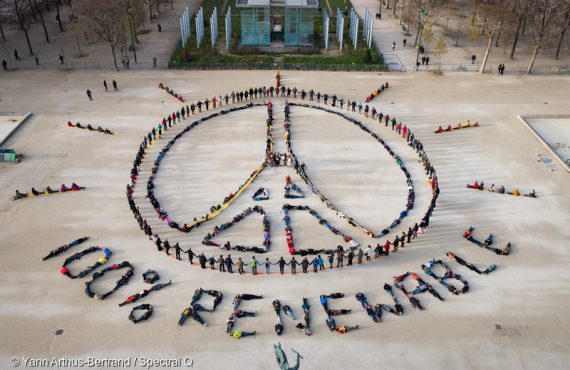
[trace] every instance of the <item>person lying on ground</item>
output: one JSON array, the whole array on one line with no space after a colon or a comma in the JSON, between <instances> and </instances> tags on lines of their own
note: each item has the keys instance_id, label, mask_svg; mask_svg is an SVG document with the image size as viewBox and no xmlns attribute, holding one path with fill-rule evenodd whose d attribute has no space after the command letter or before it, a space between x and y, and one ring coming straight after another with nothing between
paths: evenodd
<instances>
[{"instance_id":1,"label":"person lying on ground","mask_svg":"<svg viewBox=\"0 0 570 370\"><path fill-rule=\"evenodd\" d=\"M238 310L233 312L233 316L234 316L238 318L249 317L255 317L257 313L248 311L240 310Z\"/></svg>"},{"instance_id":2,"label":"person lying on ground","mask_svg":"<svg viewBox=\"0 0 570 370\"><path fill-rule=\"evenodd\" d=\"M282 308L283 312L293 320L295 320L295 318L294 314L292 310L289 305L284 305Z\"/></svg>"},{"instance_id":3,"label":"person lying on ground","mask_svg":"<svg viewBox=\"0 0 570 370\"><path fill-rule=\"evenodd\" d=\"M330 331L334 331L336 326L336 324L334 318L330 316L328 316L326 320L327 327L328 327Z\"/></svg>"},{"instance_id":4,"label":"person lying on ground","mask_svg":"<svg viewBox=\"0 0 570 370\"><path fill-rule=\"evenodd\" d=\"M251 336L256 335L256 331L250 332L236 330L231 332L231 336L236 339L240 339L243 337Z\"/></svg>"},{"instance_id":5,"label":"person lying on ground","mask_svg":"<svg viewBox=\"0 0 570 370\"><path fill-rule=\"evenodd\" d=\"M359 327L359 325L354 326L340 325L342 326L337 326L335 329L338 333L343 334L349 331L358 329Z\"/></svg>"},{"instance_id":6,"label":"person lying on ground","mask_svg":"<svg viewBox=\"0 0 570 370\"><path fill-rule=\"evenodd\" d=\"M230 334L232 331L235 323L235 319L233 315L227 319L226 326L226 333Z\"/></svg>"},{"instance_id":7,"label":"person lying on ground","mask_svg":"<svg viewBox=\"0 0 570 370\"><path fill-rule=\"evenodd\" d=\"M496 265L492 264L488 266L485 270L482 271L479 269L474 265L464 260L453 253L451 252L447 252L447 256L449 259L454 261L461 265L466 267L471 270L479 274L487 274L491 272L496 270Z\"/></svg>"},{"instance_id":8,"label":"person lying on ground","mask_svg":"<svg viewBox=\"0 0 570 370\"><path fill-rule=\"evenodd\" d=\"M345 315L350 313L351 311L351 309L329 309L326 311L328 315L332 316Z\"/></svg>"},{"instance_id":9,"label":"person lying on ground","mask_svg":"<svg viewBox=\"0 0 570 370\"><path fill-rule=\"evenodd\" d=\"M16 192L14 196L13 195L12 200L16 200L29 197L27 193L20 193L17 189Z\"/></svg>"}]
</instances>

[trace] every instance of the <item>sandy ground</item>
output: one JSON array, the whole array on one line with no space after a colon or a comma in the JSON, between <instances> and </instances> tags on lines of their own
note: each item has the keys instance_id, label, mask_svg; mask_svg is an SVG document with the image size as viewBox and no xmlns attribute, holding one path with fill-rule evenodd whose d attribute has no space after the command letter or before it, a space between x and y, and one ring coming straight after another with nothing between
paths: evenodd
<instances>
[{"instance_id":1,"label":"sandy ground","mask_svg":"<svg viewBox=\"0 0 570 370\"><path fill-rule=\"evenodd\" d=\"M566 368L569 358L569 279L568 231L570 202L568 174L556 166L554 172L537 159L548 152L517 119L516 114L567 114L568 77L446 76L358 73L286 72L284 83L342 94L348 99L361 99L386 79L392 84L389 91L373 101L373 105L407 123L421 139L439 175L442 193L427 233L394 256L361 266L306 275L239 276L201 270L160 254L139 229L128 208L124 191L133 157L145 132L179 104L156 87L161 80L191 100L274 81L272 72L163 72L143 71L119 75L120 92L104 93L100 80L114 76L103 72L36 71L7 73L0 86L0 111L32 111L34 115L11 136L7 144L26 156L18 165L0 164L1 271L4 284L0 288L0 360L7 369L11 357L126 357L168 358L190 356L198 369L276 369L272 344L281 341L292 361L291 346L305 356L302 369L393 368ZM292 109L293 146L307 164L311 175L332 201L362 217L364 223L373 227L395 217L405 201L404 177L380 146L347 122L302 108ZM180 139L165 159L157 180L157 195L176 215L194 217L244 180L261 159L264 136L263 109L211 121ZM414 311L399 293L406 314L400 318L386 314L384 322L374 325L353 297L357 291L365 292L372 303L392 303L381 287L395 275L409 271L420 271L420 265L432 257L442 258L448 249L481 267L495 262L498 271L483 277L452 263L451 267L470 282L471 292L455 298L438 283L425 277L447 299L444 303L422 294L425 311ZM129 260L137 271L131 283L103 302L87 299L82 281L66 279L58 274L63 258L40 261L50 250L84 235L92 236L88 244L112 248L114 262ZM164 281L173 280L173 285L141 301L156 306L152 319L135 327L127 318L130 309L116 307L124 298L145 288L139 275L148 268L156 269ZM207 329L190 321L180 328L175 324L197 287L222 290L225 298L214 314L204 314ZM276 337L271 301L277 298L301 315L301 297L310 297L314 334L310 338L296 331L286 318L284 336ZM280 216L281 190L287 169L268 169L252 186L268 186L273 198L267 203L275 241L271 257L284 254ZM417 220L428 202L427 184L413 153L391 132L367 119L366 125L393 144L409 167L419 192L416 212L407 221ZM237 328L259 331L257 337L234 340L223 334L233 295L242 292L264 294L264 300L247 302L241 307L260 313L258 317L238 320ZM343 335L328 332L318 295L338 291L348 296L330 304L336 308L352 308L352 314L338 318L336 323L360 324L363 329ZM200 250L202 234L252 203L246 193L226 213L189 235L158 229L173 240ZM498 246L513 242L513 254L499 257L464 241L460 235L471 224L480 238L493 231ZM88 187L87 191L10 201L13 191L74 182ZM464 189L466 183L477 180L525 189L536 188L538 199L520 198ZM330 233L308 217L293 215L299 241L337 243ZM225 234L227 238L259 240L262 236L257 215ZM120 133L114 137L65 127L67 119L100 125ZM433 135L435 127L469 119L480 121L480 128ZM321 204L318 211L366 244L370 241L332 216ZM116 272L100 280L95 289L111 287L119 276ZM94 91L94 102L87 101L85 88ZM90 264L93 258L85 257L75 268ZM319 206L318 200L308 196L305 203Z\"/></svg>"}]
</instances>

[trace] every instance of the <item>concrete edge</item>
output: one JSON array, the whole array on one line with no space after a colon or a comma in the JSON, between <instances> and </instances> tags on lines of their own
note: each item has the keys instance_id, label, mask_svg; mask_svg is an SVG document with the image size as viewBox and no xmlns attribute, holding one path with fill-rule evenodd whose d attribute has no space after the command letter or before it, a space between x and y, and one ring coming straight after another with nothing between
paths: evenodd
<instances>
[{"instance_id":1,"label":"concrete edge","mask_svg":"<svg viewBox=\"0 0 570 370\"><path fill-rule=\"evenodd\" d=\"M19 122L17 126L12 129L0 142L0 146L9 139L14 132L31 116L32 112L0 112L1 115L11 116L9 115L19 116L24 115L24 118Z\"/></svg>"},{"instance_id":2,"label":"concrete edge","mask_svg":"<svg viewBox=\"0 0 570 370\"><path fill-rule=\"evenodd\" d=\"M561 165L564 170L565 168L567 172L570 172L570 167L564 161L550 146L532 127L525 119L542 118L570 118L570 115L529 115L521 116L519 113L517 116L523 123L525 127L529 129L530 132L534 135L537 140L543 144L546 148L554 157Z\"/></svg>"}]
</instances>

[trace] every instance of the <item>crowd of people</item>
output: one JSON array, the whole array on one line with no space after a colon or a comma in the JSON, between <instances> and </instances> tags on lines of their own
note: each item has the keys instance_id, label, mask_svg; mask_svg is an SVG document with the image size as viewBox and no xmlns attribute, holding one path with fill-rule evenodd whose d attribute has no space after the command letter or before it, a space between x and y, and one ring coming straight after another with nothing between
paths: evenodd
<instances>
[{"instance_id":1,"label":"crowd of people","mask_svg":"<svg viewBox=\"0 0 570 370\"><path fill-rule=\"evenodd\" d=\"M42 195L48 195L56 193L61 193L75 191L80 191L85 190L85 187L80 186L75 183L71 183L73 184L69 187L64 184L61 185L59 189L53 189L48 185L43 191L37 191L33 186L30 192L23 193L18 190L16 190L15 194L12 198L13 201L20 199L25 198Z\"/></svg>"},{"instance_id":2,"label":"crowd of people","mask_svg":"<svg viewBox=\"0 0 570 370\"><path fill-rule=\"evenodd\" d=\"M182 326L187 319L191 318L203 326L207 326L207 324L204 320L199 313L200 311L207 312L211 312L215 311L216 307L221 303L223 298L223 294L216 290L204 290L201 288L197 288L194 293L191 301L190 306L183 310L177 325ZM211 309L208 309L198 302L202 297L204 293L214 298L213 304Z\"/></svg>"},{"instance_id":3,"label":"crowd of people","mask_svg":"<svg viewBox=\"0 0 570 370\"><path fill-rule=\"evenodd\" d=\"M80 124L80 121L75 124L74 124L70 121L68 121L67 124L68 127L73 128L85 129L90 131L94 131L106 134L112 135L116 135L117 134L113 132L108 129L105 129L100 126L99 125L96 129L90 124L85 125L85 126Z\"/></svg>"},{"instance_id":4,"label":"crowd of people","mask_svg":"<svg viewBox=\"0 0 570 370\"><path fill-rule=\"evenodd\" d=\"M389 227L383 229L379 234L375 235L371 230L367 229L359 224L352 218L344 214L329 201L313 184L307 175L306 166L299 166L295 156L291 149L290 138L290 133L286 132L287 144L290 154L293 159L293 166L310 188L323 202L328 207L335 211L339 217L347 219L350 224L361 229L369 236L378 238L387 234L394 228L400 224L403 218L407 216L409 211L413 208L415 197L414 187L409 173L399 156L393 152L389 146L380 138L376 134L372 132L360 122L347 115L323 107L304 104L299 105L327 111L341 116L353 123L369 134L382 144L394 159L406 176L408 188L408 200L406 205L406 209L402 211L397 219L395 219ZM395 118L390 119L388 115L385 116L381 113L377 113L373 107L371 114L371 118L377 118L381 123L383 119L387 127L390 121L392 125L392 130L396 131L416 151L420 157L430 181L432 189L432 199L428 209L421 221L420 226L422 230L429 225L429 220L436 205L436 201L439 194L439 187L436 172L423 149L423 145L406 126L396 122ZM285 107L298 105L294 103L288 103ZM285 129L288 130L290 122Z\"/></svg>"},{"instance_id":5,"label":"crowd of people","mask_svg":"<svg viewBox=\"0 0 570 370\"><path fill-rule=\"evenodd\" d=\"M134 268L128 261L124 261L119 264L114 264L100 271L94 272L90 280L86 284L85 291L88 297L103 300L118 290L122 286L126 285L134 274ZM114 287L110 290L104 293L99 294L92 292L91 286L95 281L102 277L108 272L117 270L127 268L127 271L116 283Z\"/></svg>"},{"instance_id":6,"label":"crowd of people","mask_svg":"<svg viewBox=\"0 0 570 370\"><path fill-rule=\"evenodd\" d=\"M263 245L266 252L269 248L271 243L270 238L270 221L264 209L260 206L254 206L253 208L249 207L239 214L234 216L232 220L218 226L215 226L213 232L207 234L203 239L202 244L212 246L220 247L220 245L212 241L211 240L225 230L229 229L230 227L239 222L252 213L257 213L263 216L263 226L264 238ZM234 246L231 246L229 241L221 247L228 250L232 249L235 250L242 250L247 247L238 245Z\"/></svg>"},{"instance_id":7,"label":"crowd of people","mask_svg":"<svg viewBox=\"0 0 570 370\"><path fill-rule=\"evenodd\" d=\"M482 242L474 238L473 235L474 227L470 227L463 233L463 237L469 241L477 245L482 248L489 250L499 255L505 255L505 256L510 254L511 247L511 243L509 241L503 249L496 248L491 246L494 242L494 236L491 232L484 242Z\"/></svg>"},{"instance_id":8,"label":"crowd of people","mask_svg":"<svg viewBox=\"0 0 570 370\"><path fill-rule=\"evenodd\" d=\"M457 123L457 125L452 128L452 126L448 124L447 128L443 129L441 125L438 128L434 133L439 134L439 133L448 132L459 129L464 128L475 127L479 127L479 123L477 121L473 124L471 124L470 120L468 120L462 125L461 123Z\"/></svg>"},{"instance_id":9,"label":"crowd of people","mask_svg":"<svg viewBox=\"0 0 570 370\"><path fill-rule=\"evenodd\" d=\"M373 99L382 93L385 89L389 88L389 83L387 82L383 83L382 83L380 87L365 98L365 102L368 103Z\"/></svg>"},{"instance_id":10,"label":"crowd of people","mask_svg":"<svg viewBox=\"0 0 570 370\"><path fill-rule=\"evenodd\" d=\"M354 241L351 237L345 234L333 226L325 219L321 217L318 213L308 206L284 204L282 210L284 216L283 219L285 226L285 235L289 252L292 255L303 253L308 254L317 254L325 252L330 253L334 253L334 250L314 250L306 249L297 251L293 239L293 233L289 213L290 210L295 210L308 211L310 215L316 218L320 224L329 229L333 234L341 236L346 243L350 243L351 247L357 247L359 244Z\"/></svg>"},{"instance_id":11,"label":"crowd of people","mask_svg":"<svg viewBox=\"0 0 570 370\"><path fill-rule=\"evenodd\" d=\"M513 191L510 192L505 190L505 186L501 185L497 188L494 183L490 187L486 188L484 182L475 181L473 184L467 184L466 187L470 189L477 190L481 190L503 194L507 194L515 196L522 196L536 198L536 193L534 189L528 193L521 193L518 187L515 187Z\"/></svg>"},{"instance_id":12,"label":"crowd of people","mask_svg":"<svg viewBox=\"0 0 570 370\"><path fill-rule=\"evenodd\" d=\"M294 183L291 180L290 176L286 176L286 183L284 189L284 198L289 199L293 199L304 198L304 194L300 188Z\"/></svg>"},{"instance_id":13,"label":"crowd of people","mask_svg":"<svg viewBox=\"0 0 570 370\"><path fill-rule=\"evenodd\" d=\"M394 277L394 284L408 299L413 308L417 309L422 310L424 309L416 295L423 293L428 292L441 301L444 301L444 298L429 284L422 279L418 274L411 272L405 272L407 273ZM415 289L410 291L404 286L404 282L407 278L411 278L411 279L416 281L418 285Z\"/></svg>"},{"instance_id":14,"label":"crowd of people","mask_svg":"<svg viewBox=\"0 0 570 370\"><path fill-rule=\"evenodd\" d=\"M69 243L59 247L53 250L47 255L43 257L43 261L50 259L59 255L76 246L81 244L90 238L88 237L82 237L80 238L75 240Z\"/></svg>"},{"instance_id":15,"label":"crowd of people","mask_svg":"<svg viewBox=\"0 0 570 370\"><path fill-rule=\"evenodd\" d=\"M447 264L440 259L436 260L433 258L421 266L423 271L429 276L430 276L436 280L441 284L448 289L448 291L455 295L459 295L461 293L466 293L469 289L469 285L467 281L463 279L461 275L455 274ZM463 287L459 290L453 285L446 282L447 279L453 279L457 280L463 284ZM433 271L434 266L439 264L445 270L444 274L440 276Z\"/></svg>"},{"instance_id":16,"label":"crowd of people","mask_svg":"<svg viewBox=\"0 0 570 370\"><path fill-rule=\"evenodd\" d=\"M107 263L109 258L112 254L108 248L101 249L103 248L96 246L92 246L80 252L76 253L69 257L65 260L60 271L61 274L68 277L73 279L78 278L82 278L84 277L97 268ZM71 273L67 266L72 262L80 259L85 255L93 253L98 251L103 251L104 256L97 260L96 263L87 267L78 273L76 274Z\"/></svg>"},{"instance_id":17,"label":"crowd of people","mask_svg":"<svg viewBox=\"0 0 570 370\"><path fill-rule=\"evenodd\" d=\"M174 92L172 89L166 86L161 82L159 84L159 88L164 90L169 94L176 98L178 101L183 103L184 101L183 96Z\"/></svg>"},{"instance_id":18,"label":"crowd of people","mask_svg":"<svg viewBox=\"0 0 570 370\"><path fill-rule=\"evenodd\" d=\"M286 143L287 147L286 159L311 189L323 202L326 206L334 210L339 217L346 219L350 225L362 229L367 235L377 238L383 237L400 224L414 204L415 194L411 178L401 159L383 140L357 120L347 115L325 107L303 104L289 103L287 100L285 110ZM408 199L405 208L389 227L382 229L380 233L376 234L360 225L352 218L343 213L324 197L308 178L306 165L298 161L291 148L289 124L289 108L296 105L318 109L339 115L358 126L382 144L387 151L392 155L405 175L408 186ZM346 110L355 112L357 107L359 112L389 127L405 140L418 154L429 178L432 190L432 199L428 209L420 221L400 235L396 235L393 241L389 240L382 246L378 244L376 250L389 250L393 245L393 252L425 231L436 204L439 188L436 172L423 148L423 144L407 126L365 104L348 101ZM180 224L170 219L167 212L161 208L160 204L154 195L154 180L161 160L176 140L192 128L211 118L237 110L263 105L259 103L248 103L247 105L223 110L195 121L174 137L162 150L154 163L147 184L147 195L159 218L171 227L184 232L188 232L218 214L250 184L266 165L271 165L272 152L271 127L273 118L271 111L272 105L269 101L268 110L267 131L268 135L265 161L236 192L228 195L222 204L212 206L209 213L189 224ZM214 104L210 100L208 104L190 104L164 118L162 123L155 127L144 137L131 170L131 183L127 185L127 195L131 209L141 228L150 239L157 241L157 236L142 216L132 197L140 165L149 146L166 130L195 112L196 106L201 112L201 105L205 106L207 111ZM276 89L263 87L227 94L219 99L218 107L223 100L228 104L230 99L233 103L260 98L276 96L297 98L297 94L303 100L308 97L311 102L316 97L318 103L322 98L325 105L330 98L333 107L344 108L344 99L324 93L280 87ZM268 190L264 189L258 195L263 195L258 199L266 199ZM319 251L305 250L298 253L304 255ZM190 249L184 252L192 257L197 256ZM235 250L244 250L248 247L236 246ZM168 252L168 247L161 246L159 250ZM217 259L203 256L206 262ZM263 252L265 248L259 248L251 251ZM290 261L293 266L301 263ZM380 257L380 252L374 254Z\"/></svg>"}]
</instances>

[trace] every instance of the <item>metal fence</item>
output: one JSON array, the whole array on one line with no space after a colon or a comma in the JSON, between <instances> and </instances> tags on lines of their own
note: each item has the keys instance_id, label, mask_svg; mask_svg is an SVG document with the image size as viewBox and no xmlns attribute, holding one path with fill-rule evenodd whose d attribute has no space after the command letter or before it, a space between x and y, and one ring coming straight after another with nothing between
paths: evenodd
<instances>
[{"instance_id":1,"label":"metal fence","mask_svg":"<svg viewBox=\"0 0 570 370\"><path fill-rule=\"evenodd\" d=\"M177 63L173 60L168 67L172 69L216 70L228 70L232 69L243 70L310 70L333 71L386 71L383 65L373 64L315 64L293 63L275 63L253 62L218 63L209 63L187 62Z\"/></svg>"}]
</instances>

